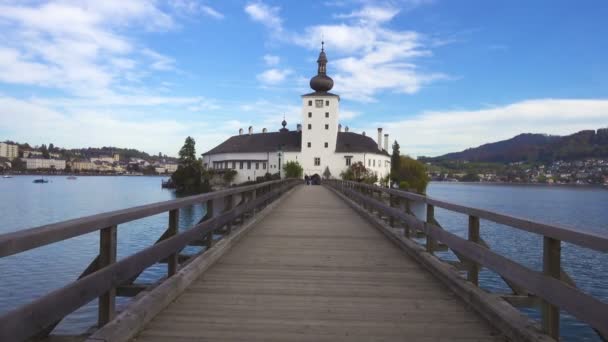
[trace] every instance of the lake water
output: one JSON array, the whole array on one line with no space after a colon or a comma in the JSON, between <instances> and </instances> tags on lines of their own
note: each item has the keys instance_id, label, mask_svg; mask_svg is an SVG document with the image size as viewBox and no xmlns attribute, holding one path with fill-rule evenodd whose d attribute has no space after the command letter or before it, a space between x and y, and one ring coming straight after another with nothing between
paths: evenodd
<instances>
[{"instance_id":1,"label":"lake water","mask_svg":"<svg viewBox=\"0 0 608 342\"><path fill-rule=\"evenodd\" d=\"M175 198L173 191L160 189L161 177L80 177L76 180L68 180L64 177L48 177L48 184L32 184L33 176L18 176L10 179L0 179L0 234L50 223L123 208L167 200ZM428 190L430 196L465 205L487 209L545 222L592 230L608 235L608 190L600 188L500 185L451 183L430 183ZM97 254L99 233L95 232L48 246L0 259L0 314L60 287L76 279ZM604 301L608 301L608 256L569 244L563 244L562 264L582 290ZM481 235L494 250L536 270L542 268L542 237L482 220ZM118 235L118 259L152 245L167 227L168 214L161 214L119 226ZM65 319L57 329L57 333L84 332L96 322L96 302L93 301ZM562 313L562 333L564 340L599 341L593 330ZM463 237L467 234L467 217L436 208L436 217L443 227ZM180 212L180 230L193 225L204 215L204 206L198 205ZM484 270L480 274L481 286L490 290L508 292L508 288L500 278L490 271ZM152 282L166 274L166 266L155 266L143 273L137 282ZM526 310L530 316L538 318L538 311ZM127 299L118 298L119 307L126 305ZM443 258L456 258L450 253L440 253ZM196 252L196 248L192 247L187 252Z\"/></svg>"}]
</instances>

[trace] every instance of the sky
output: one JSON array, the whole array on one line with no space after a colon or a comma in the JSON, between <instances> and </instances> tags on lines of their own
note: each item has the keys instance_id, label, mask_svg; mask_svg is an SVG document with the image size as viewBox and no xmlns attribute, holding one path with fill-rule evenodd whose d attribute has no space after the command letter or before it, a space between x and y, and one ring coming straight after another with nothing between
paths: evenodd
<instances>
[{"instance_id":1,"label":"sky","mask_svg":"<svg viewBox=\"0 0 608 342\"><path fill-rule=\"evenodd\" d=\"M0 138L37 145L51 143L65 148L111 146L135 148L152 154L163 153L174 157L188 135L195 138L199 155L244 129L277 131L284 116L291 130L300 120L301 95L310 91L308 82L315 73L321 40L325 40L329 74L334 80L333 92L341 96L340 123L375 137L378 126L400 143L402 154L434 156L509 138L521 133L569 134L585 129L608 127L608 2L604 0L563 1L407 0L244 1L146 0L90 0L22 1L0 0Z\"/></svg>"}]
</instances>

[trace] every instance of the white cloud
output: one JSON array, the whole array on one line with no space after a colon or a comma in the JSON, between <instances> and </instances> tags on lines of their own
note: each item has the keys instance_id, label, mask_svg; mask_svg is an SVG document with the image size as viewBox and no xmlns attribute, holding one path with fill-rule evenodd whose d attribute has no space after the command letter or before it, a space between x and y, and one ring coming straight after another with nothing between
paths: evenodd
<instances>
[{"instance_id":1,"label":"white cloud","mask_svg":"<svg viewBox=\"0 0 608 342\"><path fill-rule=\"evenodd\" d=\"M359 20L364 24L371 23L380 23L392 20L399 12L399 9L391 7L368 6L364 6L363 8L357 11L354 11L348 14L339 14L334 17L339 18L344 18L346 19L355 18Z\"/></svg>"},{"instance_id":2,"label":"white cloud","mask_svg":"<svg viewBox=\"0 0 608 342\"><path fill-rule=\"evenodd\" d=\"M175 60L172 58L161 54L157 52L147 48L142 50L142 54L146 56L151 59L150 68L157 70L162 71L175 70Z\"/></svg>"},{"instance_id":3,"label":"white cloud","mask_svg":"<svg viewBox=\"0 0 608 342\"><path fill-rule=\"evenodd\" d=\"M277 32L279 32L283 30L282 24L283 20L279 15L280 7L275 7L269 6L261 2L248 3L245 7L245 12L249 15L252 20L256 21Z\"/></svg>"},{"instance_id":4,"label":"white cloud","mask_svg":"<svg viewBox=\"0 0 608 342\"><path fill-rule=\"evenodd\" d=\"M266 85L275 85L280 83L284 81L288 75L289 75L293 72L289 69L283 69L273 68L265 71L257 75L259 81Z\"/></svg>"},{"instance_id":5,"label":"white cloud","mask_svg":"<svg viewBox=\"0 0 608 342\"><path fill-rule=\"evenodd\" d=\"M220 12L210 6L202 4L198 1L194 0L169 0L168 3L175 11L181 14L192 16L195 16L200 14L211 17L215 19L223 19L224 15Z\"/></svg>"},{"instance_id":6,"label":"white cloud","mask_svg":"<svg viewBox=\"0 0 608 342\"><path fill-rule=\"evenodd\" d=\"M307 27L300 33L284 32L278 7L268 7L263 2L247 5L246 10L253 19L267 26L273 39L302 46L312 50L318 50L322 38L326 43L326 49L329 58L328 73L336 81L334 91L347 99L364 102L374 101L376 93L386 91L407 94L414 94L431 82L449 78L444 73L427 71L420 67L419 59L432 56L431 45L423 35L417 32L395 30L385 27L400 11L391 5L366 5L347 14L339 14L334 17L347 21L339 24L316 25ZM423 0L403 1L404 8L409 9L428 2Z\"/></svg>"},{"instance_id":7,"label":"white cloud","mask_svg":"<svg viewBox=\"0 0 608 342\"><path fill-rule=\"evenodd\" d=\"M508 105L472 110L428 111L414 117L392 122L376 122L373 127L384 127L386 133L391 134L391 140L398 139L403 153L418 156L423 155L436 156L506 139L522 133L542 133L558 135L565 135L586 129L595 129L606 127L608 112L608 99L536 99L513 103Z\"/></svg>"},{"instance_id":8,"label":"white cloud","mask_svg":"<svg viewBox=\"0 0 608 342\"><path fill-rule=\"evenodd\" d=\"M274 66L280 63L280 56L270 55L266 54L268 55L264 55L263 58L265 62L268 66Z\"/></svg>"}]
</instances>

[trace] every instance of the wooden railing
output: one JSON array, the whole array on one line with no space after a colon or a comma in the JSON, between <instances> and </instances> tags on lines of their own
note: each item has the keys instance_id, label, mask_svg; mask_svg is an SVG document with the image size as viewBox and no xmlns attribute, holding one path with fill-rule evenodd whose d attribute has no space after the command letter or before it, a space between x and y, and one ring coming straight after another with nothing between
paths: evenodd
<instances>
[{"instance_id":1,"label":"wooden railing","mask_svg":"<svg viewBox=\"0 0 608 342\"><path fill-rule=\"evenodd\" d=\"M392 227L403 227L404 238L427 238L423 245L430 254L440 250L451 250L460 262L443 260L466 272L468 281L479 287L479 272L482 267L486 267L501 276L513 292L502 297L514 306L541 306L541 325L544 332L555 339L559 339L560 308L591 326L604 341L608 335L608 304L601 301L579 290L574 282L561 266L561 241L566 242L604 253L608 252L608 236L574 229L541 223L485 210L467 207L408 192L348 181L328 180L326 184L350 198L372 214L376 213ZM487 220L543 236L542 272L535 271L491 250L489 245L480 237L480 220ZM441 208L468 216L468 238L465 239L443 229L434 216L435 207ZM426 205L426 221L419 219L411 212L411 205L414 201Z\"/></svg>"},{"instance_id":2,"label":"wooden railing","mask_svg":"<svg viewBox=\"0 0 608 342\"><path fill-rule=\"evenodd\" d=\"M234 224L241 224L300 181L289 179L240 187L90 216L0 235L0 258L12 255L96 231L100 232L99 254L75 281L11 311L0 317L0 341L19 341L34 337L43 337L49 334L63 318L94 299L99 298L98 313L98 327L103 326L115 316L115 296L134 296L152 284L136 284L135 280L147 268L157 263L167 263L167 279L175 274L178 269L203 252L190 256L179 254L185 246L205 246L207 251L214 243L214 234L229 235ZM154 245L120 260L116 261L117 233L120 224L169 211L168 227ZM206 215L199 223L184 231L178 232L179 209L201 203L206 204Z\"/></svg>"}]
</instances>

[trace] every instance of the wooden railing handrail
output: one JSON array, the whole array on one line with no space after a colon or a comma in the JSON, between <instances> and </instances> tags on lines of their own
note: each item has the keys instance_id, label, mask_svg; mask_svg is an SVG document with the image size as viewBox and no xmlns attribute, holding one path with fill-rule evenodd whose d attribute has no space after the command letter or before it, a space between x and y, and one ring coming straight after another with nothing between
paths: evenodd
<instances>
[{"instance_id":1,"label":"wooden railing handrail","mask_svg":"<svg viewBox=\"0 0 608 342\"><path fill-rule=\"evenodd\" d=\"M608 335L608 325L605 320L608 315L608 304L578 289L566 271L561 268L561 241L566 241L603 252L608 250L608 237L587 232L579 232L572 229L539 223L485 210L467 207L393 189L388 189L361 183L337 180L326 181L338 192L342 192L345 197L359 203L362 209L371 213L378 212L381 218L386 215L392 228L397 220L404 226L403 237L409 240L411 231L422 233L422 237L426 237L425 252L433 254L438 243L451 250L461 262L457 263L467 271L467 280L478 286L478 275L480 267L485 267L493 271L501 277L513 291L515 296L522 298L539 298L541 302L542 321L543 331L553 338L559 339L559 316L560 308L587 323L605 340ZM479 217L484 219L542 235L543 237L542 271L533 270L491 250L489 246L479 237ZM435 218L434 212L435 206L469 215L469 228L468 237L463 238L442 228ZM411 212L409 201L418 201L427 204L426 220L417 217ZM395 199L405 199L405 211ZM378 196L378 192L390 194L390 196Z\"/></svg>"},{"instance_id":2,"label":"wooden railing handrail","mask_svg":"<svg viewBox=\"0 0 608 342\"><path fill-rule=\"evenodd\" d=\"M121 224L146 217L191 205L203 203L209 200L250 191L283 181L278 180L233 188L171 200L97 214L50 224L8 233L0 235L0 258L8 256L96 231L108 227Z\"/></svg>"},{"instance_id":3,"label":"wooden railing handrail","mask_svg":"<svg viewBox=\"0 0 608 342\"><path fill-rule=\"evenodd\" d=\"M172 234L162 238L153 245L120 260L107 263L63 287L53 291L26 304L16 308L0 316L0 341L11 340L25 340L39 334L47 334L67 315L96 298L100 298L100 310L114 311L114 297L119 286L130 283L143 271L154 264L165 260L168 265L168 277L174 276L177 265L170 265L172 256L177 263L177 253L185 247L207 235L208 240L207 250L213 246L213 234L222 227L229 227L240 216L242 225L246 212L253 216L258 208L263 207L300 181L290 179L282 180L241 187L123 210L88 217L79 223L72 220L50 226L66 235L65 230L77 235L92 231L84 224L108 224L110 219L116 224L100 229L102 233L113 228L115 233L117 224L167 211L173 212L169 219ZM231 195L251 192L246 200L235 206L231 204L225 207L221 213L210 210L202 221L189 229L178 233L176 223L176 210L190 204L207 202L210 206L212 201L220 198L233 200ZM102 308L101 300L104 296L110 299ZM116 241L112 241L114 250L110 253L115 257ZM229 229L221 234L231 234ZM39 245L53 243L48 241Z\"/></svg>"},{"instance_id":4,"label":"wooden railing handrail","mask_svg":"<svg viewBox=\"0 0 608 342\"><path fill-rule=\"evenodd\" d=\"M422 195L408 192L401 190L385 188L373 185L348 181L340 181L347 184L351 184L368 189L379 191L401 198L428 204L451 211L469 215L529 232L552 238L602 252L608 252L608 235L604 235L591 231L582 231L567 227L554 224L547 224L528 219L478 208L464 206Z\"/></svg>"}]
</instances>

